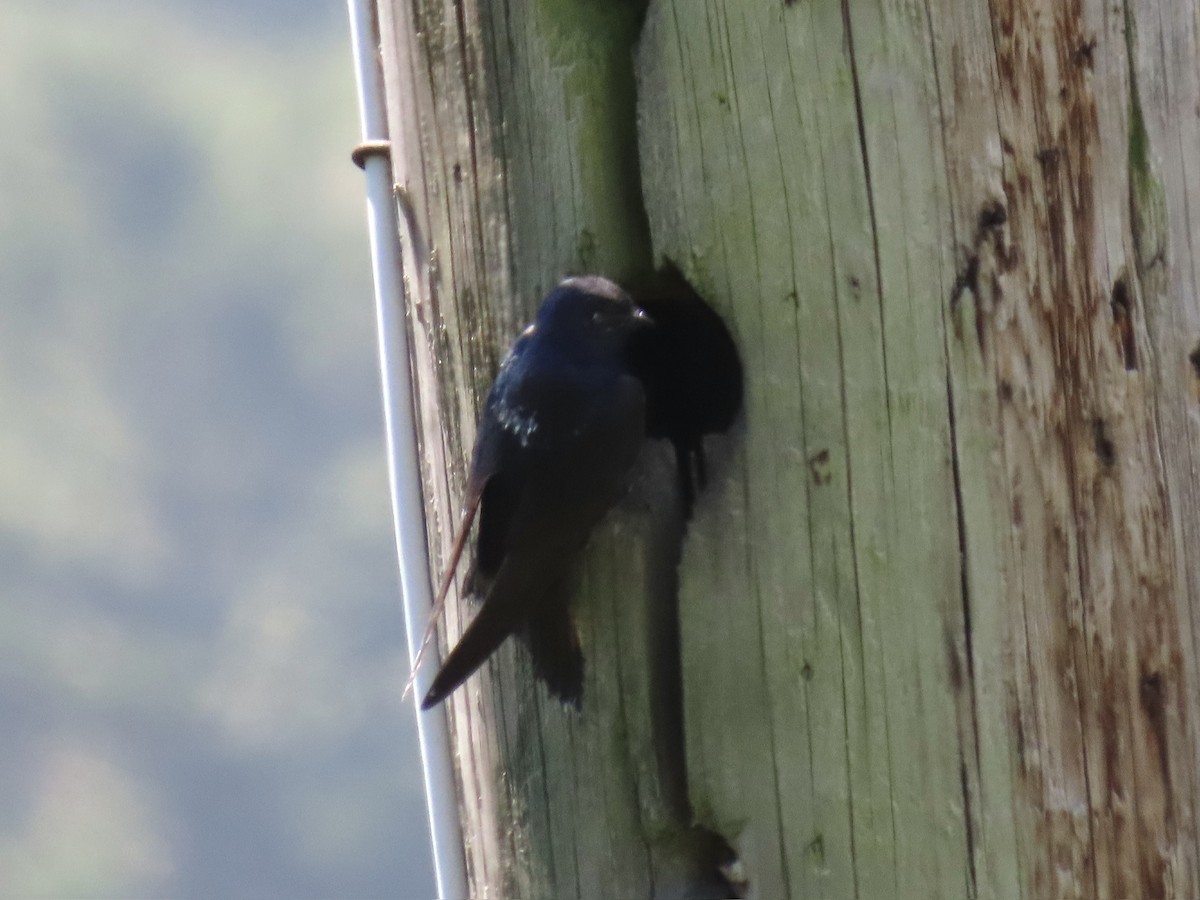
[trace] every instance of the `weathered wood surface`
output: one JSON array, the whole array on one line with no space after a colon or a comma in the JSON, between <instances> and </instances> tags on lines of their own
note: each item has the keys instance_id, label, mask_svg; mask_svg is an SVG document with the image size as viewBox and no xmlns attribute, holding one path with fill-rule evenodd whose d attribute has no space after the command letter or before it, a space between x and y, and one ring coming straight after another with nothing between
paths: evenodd
<instances>
[{"instance_id":1,"label":"weathered wood surface","mask_svg":"<svg viewBox=\"0 0 1200 900\"><path fill-rule=\"evenodd\" d=\"M746 362L747 410L735 434L717 444L711 485L683 542L680 571L687 801L650 657L679 535L665 453L650 452L635 494L592 543L579 610L589 667L581 718L549 704L511 648L451 702L473 883L478 896L646 896L698 890L697 850L683 827L689 809L737 848L754 896L1196 896L1198 858L1200 491L1200 301L1200 7L1193 3L1003 0L652 0L639 34L635 5L609 0L390 0L380 5L397 179L414 210L408 242L432 545L445 558L476 412L502 349L546 288L565 272L639 273L657 253L674 257L730 323ZM447 632L456 636L469 609L452 609Z\"/></svg>"},{"instance_id":2,"label":"weathered wood surface","mask_svg":"<svg viewBox=\"0 0 1200 900\"><path fill-rule=\"evenodd\" d=\"M632 3L444 3L421 0L379 4L396 181L411 225L402 236L406 247L431 540L436 560L445 558L458 523L462 485L476 418L500 356L548 289L567 273L597 272L621 279L647 270L652 256L639 186L632 45L639 16ZM704 889L681 781L682 745L668 734L679 710L664 709L654 653L666 609L649 598L669 596L682 528L665 447L647 452L631 500L593 537L578 593L577 614L587 664L582 717L563 710L534 682L525 656L511 644L448 703L463 787L461 800L473 895L497 897L634 896L684 896ZM448 611L447 632L457 636L471 611L466 604Z\"/></svg>"}]
</instances>

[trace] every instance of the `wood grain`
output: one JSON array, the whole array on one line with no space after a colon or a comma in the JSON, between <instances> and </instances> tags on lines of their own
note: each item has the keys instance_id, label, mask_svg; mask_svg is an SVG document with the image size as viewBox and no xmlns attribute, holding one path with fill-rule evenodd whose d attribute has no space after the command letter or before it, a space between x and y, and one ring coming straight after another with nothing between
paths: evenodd
<instances>
[{"instance_id":1,"label":"wood grain","mask_svg":"<svg viewBox=\"0 0 1200 900\"><path fill-rule=\"evenodd\" d=\"M443 559L451 539L475 415L504 345L559 276L585 270L623 278L669 254L728 321L746 365L746 412L732 434L711 443L712 482L683 538L665 450L649 450L632 496L598 534L581 577L579 613L589 670L582 718L558 710L532 684L526 661L511 649L451 701L472 883L477 896L701 896L705 889L691 815L734 844L753 897L1191 897L1199 890L1197 829L1200 576L1200 262L1200 6L1151 0L651 0L643 24L636 3L558 0L387 0L379 5L396 179L411 215L405 235L432 554ZM677 589L682 623L685 752L667 753L654 645ZM472 611L459 605L445 623L451 639Z\"/></svg>"}]
</instances>

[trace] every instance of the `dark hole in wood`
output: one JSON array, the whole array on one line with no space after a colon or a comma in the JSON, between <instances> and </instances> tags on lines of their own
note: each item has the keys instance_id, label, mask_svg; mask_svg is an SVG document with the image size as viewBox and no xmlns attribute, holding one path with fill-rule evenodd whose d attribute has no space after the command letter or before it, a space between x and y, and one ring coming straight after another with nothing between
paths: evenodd
<instances>
[{"instance_id":1,"label":"dark hole in wood","mask_svg":"<svg viewBox=\"0 0 1200 900\"><path fill-rule=\"evenodd\" d=\"M743 393L743 371L737 348L721 316L698 293L669 258L653 275L628 285L632 298L653 320L654 326L640 333L630 351L630 368L642 380L646 393L646 436L671 440L675 450L686 516L690 518L696 487L706 487L706 471L702 436L727 431L741 409Z\"/></svg>"},{"instance_id":2,"label":"dark hole in wood","mask_svg":"<svg viewBox=\"0 0 1200 900\"><path fill-rule=\"evenodd\" d=\"M828 449L823 449L807 459L811 475L815 484L820 485L825 485L831 483L832 477L829 466L830 458L830 453Z\"/></svg>"},{"instance_id":3,"label":"dark hole in wood","mask_svg":"<svg viewBox=\"0 0 1200 900\"><path fill-rule=\"evenodd\" d=\"M980 264L979 253L972 253L968 258L964 267L957 273L955 282L952 288L950 303L952 311L956 310L964 292L970 292L974 297L978 298L978 288Z\"/></svg>"},{"instance_id":4,"label":"dark hole in wood","mask_svg":"<svg viewBox=\"0 0 1200 900\"><path fill-rule=\"evenodd\" d=\"M1104 419L1098 417L1093 420L1092 429L1094 446L1097 456L1105 466L1112 467L1116 462L1116 447L1108 434L1107 425Z\"/></svg>"},{"instance_id":5,"label":"dark hole in wood","mask_svg":"<svg viewBox=\"0 0 1200 900\"><path fill-rule=\"evenodd\" d=\"M1044 168L1049 169L1057 166L1062 154L1061 148L1052 146L1041 149L1035 154L1035 158Z\"/></svg>"},{"instance_id":6,"label":"dark hole in wood","mask_svg":"<svg viewBox=\"0 0 1200 900\"><path fill-rule=\"evenodd\" d=\"M1142 709L1152 731L1157 748L1159 775L1169 797L1171 793L1172 776L1170 765L1167 714L1167 688L1162 673L1155 671L1143 675L1139 682L1139 697Z\"/></svg>"},{"instance_id":7,"label":"dark hole in wood","mask_svg":"<svg viewBox=\"0 0 1200 900\"><path fill-rule=\"evenodd\" d=\"M1163 702L1163 680L1161 674L1156 671L1142 676L1139 687L1142 704L1149 709L1161 709Z\"/></svg>"},{"instance_id":8,"label":"dark hole in wood","mask_svg":"<svg viewBox=\"0 0 1200 900\"><path fill-rule=\"evenodd\" d=\"M1133 327L1133 299L1127 276L1123 274L1114 283L1112 292L1111 307L1116 335L1126 371L1137 371L1138 365L1136 339Z\"/></svg>"},{"instance_id":9,"label":"dark hole in wood","mask_svg":"<svg viewBox=\"0 0 1200 900\"><path fill-rule=\"evenodd\" d=\"M1007 213L1003 204L998 200L992 199L985 203L980 210L977 226L978 231L980 235L1004 225L1007 220Z\"/></svg>"},{"instance_id":10,"label":"dark hole in wood","mask_svg":"<svg viewBox=\"0 0 1200 900\"><path fill-rule=\"evenodd\" d=\"M1097 38L1094 36L1089 39L1078 46L1075 52L1074 57L1076 64L1092 68L1094 63L1094 54L1098 42Z\"/></svg>"}]
</instances>

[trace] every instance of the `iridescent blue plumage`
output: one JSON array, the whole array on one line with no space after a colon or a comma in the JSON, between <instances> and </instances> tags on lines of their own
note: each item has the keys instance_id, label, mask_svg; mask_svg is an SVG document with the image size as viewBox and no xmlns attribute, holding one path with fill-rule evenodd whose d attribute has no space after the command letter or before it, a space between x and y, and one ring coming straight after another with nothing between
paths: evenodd
<instances>
[{"instance_id":1,"label":"iridescent blue plumage","mask_svg":"<svg viewBox=\"0 0 1200 900\"><path fill-rule=\"evenodd\" d=\"M630 374L626 361L630 338L647 320L621 288L601 277L564 280L543 302L533 325L520 336L502 363L480 421L466 490L467 516L449 566L455 569L469 526L478 510L479 528L467 590L483 598L483 605L439 670L422 704L427 709L441 701L471 675L510 633L522 637L532 655L534 671L564 703L581 704L583 660L569 608L566 581L596 524L620 496L645 434L645 394L641 382Z\"/></svg>"}]
</instances>

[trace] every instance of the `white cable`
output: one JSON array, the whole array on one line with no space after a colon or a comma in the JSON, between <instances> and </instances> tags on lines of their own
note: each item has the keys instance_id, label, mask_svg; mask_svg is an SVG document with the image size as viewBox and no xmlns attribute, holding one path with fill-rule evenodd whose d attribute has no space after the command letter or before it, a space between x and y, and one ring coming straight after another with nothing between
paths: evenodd
<instances>
[{"instance_id":1,"label":"white cable","mask_svg":"<svg viewBox=\"0 0 1200 900\"><path fill-rule=\"evenodd\" d=\"M410 374L408 337L405 323L403 266L390 162L380 153L362 154L367 186L368 223L376 297L376 314L390 486L410 661L415 657L432 602L417 440L415 404ZM451 900L468 897L465 860L457 806L445 707L426 713L416 712L439 898ZM364 147L388 140L381 70L377 58L379 39L371 9L373 0L348 0ZM432 665L417 673L413 698L418 705L432 677Z\"/></svg>"}]
</instances>

